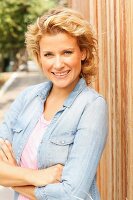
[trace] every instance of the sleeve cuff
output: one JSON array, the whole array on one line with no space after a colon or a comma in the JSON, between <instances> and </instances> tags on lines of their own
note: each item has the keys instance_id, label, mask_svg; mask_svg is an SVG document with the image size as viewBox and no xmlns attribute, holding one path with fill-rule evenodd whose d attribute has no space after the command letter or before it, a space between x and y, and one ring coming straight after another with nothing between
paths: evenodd
<instances>
[{"instance_id":1,"label":"sleeve cuff","mask_svg":"<svg viewBox=\"0 0 133 200\"><path fill-rule=\"evenodd\" d=\"M47 196L44 188L46 187L36 187L35 190L35 196L37 200L43 200L41 199L45 200L48 200L48 196Z\"/></svg>"}]
</instances>

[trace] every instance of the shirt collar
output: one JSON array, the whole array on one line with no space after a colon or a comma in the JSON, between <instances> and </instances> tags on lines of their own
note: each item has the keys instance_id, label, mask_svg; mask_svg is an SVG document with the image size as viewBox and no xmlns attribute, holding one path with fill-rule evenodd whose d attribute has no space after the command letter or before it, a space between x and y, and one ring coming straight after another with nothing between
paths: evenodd
<instances>
[{"instance_id":1,"label":"shirt collar","mask_svg":"<svg viewBox=\"0 0 133 200\"><path fill-rule=\"evenodd\" d=\"M67 99L65 101L63 107L70 107L73 103L77 96L82 92L85 87L87 87L87 85L84 79L82 77L78 82L73 90L69 95ZM48 95L52 87L52 83L53 82L49 81L45 83L45 87L42 88L44 89L40 90L42 91L38 93L37 96L40 96L42 100L46 99L46 98Z\"/></svg>"},{"instance_id":2,"label":"shirt collar","mask_svg":"<svg viewBox=\"0 0 133 200\"><path fill-rule=\"evenodd\" d=\"M68 107L70 107L73 103L76 98L83 90L83 89L87 87L87 85L84 79L82 78L81 78L73 90L65 101L63 106Z\"/></svg>"},{"instance_id":3,"label":"shirt collar","mask_svg":"<svg viewBox=\"0 0 133 200\"><path fill-rule=\"evenodd\" d=\"M41 89L41 91L38 91L37 96L41 96L39 97L43 100L46 99L46 98L48 95L52 87L52 82L50 81L47 82L46 81Z\"/></svg>"}]
</instances>

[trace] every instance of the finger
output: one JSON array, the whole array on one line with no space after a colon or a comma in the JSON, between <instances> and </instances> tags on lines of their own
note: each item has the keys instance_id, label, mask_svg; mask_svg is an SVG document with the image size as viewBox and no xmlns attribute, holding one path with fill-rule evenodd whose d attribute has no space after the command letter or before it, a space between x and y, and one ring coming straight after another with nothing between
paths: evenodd
<instances>
[{"instance_id":1,"label":"finger","mask_svg":"<svg viewBox=\"0 0 133 200\"><path fill-rule=\"evenodd\" d=\"M4 141L1 137L0 140L0 148L4 143Z\"/></svg>"},{"instance_id":2,"label":"finger","mask_svg":"<svg viewBox=\"0 0 133 200\"><path fill-rule=\"evenodd\" d=\"M13 156L14 157L13 149L12 148L12 144L7 140L5 140L5 142Z\"/></svg>"},{"instance_id":3,"label":"finger","mask_svg":"<svg viewBox=\"0 0 133 200\"><path fill-rule=\"evenodd\" d=\"M58 177L56 180L57 183L61 183L61 181Z\"/></svg>"},{"instance_id":4,"label":"finger","mask_svg":"<svg viewBox=\"0 0 133 200\"><path fill-rule=\"evenodd\" d=\"M1 137L0 140L0 146L1 148L4 143L4 141Z\"/></svg>"},{"instance_id":5,"label":"finger","mask_svg":"<svg viewBox=\"0 0 133 200\"><path fill-rule=\"evenodd\" d=\"M1 146L2 149L8 160L12 162L13 161L13 157L11 152L6 143L4 142Z\"/></svg>"},{"instance_id":6,"label":"finger","mask_svg":"<svg viewBox=\"0 0 133 200\"><path fill-rule=\"evenodd\" d=\"M4 141L1 137L0 139L0 143L1 149L0 156L0 160L2 160L11 164L16 165L17 165L16 161L14 157L13 151L12 150L12 146L8 140L6 140Z\"/></svg>"},{"instance_id":7,"label":"finger","mask_svg":"<svg viewBox=\"0 0 133 200\"><path fill-rule=\"evenodd\" d=\"M9 151L10 154L8 156L9 162L14 165L18 165L17 164L14 153L12 148L12 144L7 140L5 140L5 144L7 145L8 149L10 152Z\"/></svg>"},{"instance_id":8,"label":"finger","mask_svg":"<svg viewBox=\"0 0 133 200\"><path fill-rule=\"evenodd\" d=\"M3 142L5 141L1 138L0 139L0 143Z\"/></svg>"},{"instance_id":9,"label":"finger","mask_svg":"<svg viewBox=\"0 0 133 200\"><path fill-rule=\"evenodd\" d=\"M0 161L3 161L1 154L0 155ZM1 152L1 148L0 150Z\"/></svg>"},{"instance_id":10,"label":"finger","mask_svg":"<svg viewBox=\"0 0 133 200\"><path fill-rule=\"evenodd\" d=\"M10 163L16 165L17 165L16 158L15 160L15 155L13 151L12 146L10 142L6 140L7 141L5 141L10 151L10 155L7 157L10 159Z\"/></svg>"},{"instance_id":11,"label":"finger","mask_svg":"<svg viewBox=\"0 0 133 200\"><path fill-rule=\"evenodd\" d=\"M8 160L5 154L2 149L2 147L0 147L0 156L1 160L2 160L6 162L8 161Z\"/></svg>"},{"instance_id":12,"label":"finger","mask_svg":"<svg viewBox=\"0 0 133 200\"><path fill-rule=\"evenodd\" d=\"M3 147L4 141L1 137L0 139L0 156L1 160L6 161L7 161L7 158L3 150Z\"/></svg>"},{"instance_id":13,"label":"finger","mask_svg":"<svg viewBox=\"0 0 133 200\"><path fill-rule=\"evenodd\" d=\"M63 165L59 164L57 164L57 167L62 171L64 167Z\"/></svg>"}]
</instances>

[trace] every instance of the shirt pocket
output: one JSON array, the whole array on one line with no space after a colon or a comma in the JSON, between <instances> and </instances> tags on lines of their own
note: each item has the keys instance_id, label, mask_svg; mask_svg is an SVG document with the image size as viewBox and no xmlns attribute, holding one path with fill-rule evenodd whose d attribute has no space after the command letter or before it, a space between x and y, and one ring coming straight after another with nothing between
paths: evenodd
<instances>
[{"instance_id":1,"label":"shirt pocket","mask_svg":"<svg viewBox=\"0 0 133 200\"><path fill-rule=\"evenodd\" d=\"M67 136L64 135L62 136L51 137L49 141L49 151L48 156L49 154L49 159L50 165L56 164L59 163L64 165L66 162L68 158L70 152L73 145L74 139L74 135L71 135Z\"/></svg>"},{"instance_id":2,"label":"shirt pocket","mask_svg":"<svg viewBox=\"0 0 133 200\"><path fill-rule=\"evenodd\" d=\"M20 133L23 129L21 125L22 124L17 124L13 126L12 130L14 134L16 133Z\"/></svg>"},{"instance_id":3,"label":"shirt pocket","mask_svg":"<svg viewBox=\"0 0 133 200\"><path fill-rule=\"evenodd\" d=\"M25 131L25 130L27 127L29 123L30 122L25 121L22 119L17 119L15 123L14 123L12 127L12 131L15 135L15 132L17 134L21 132Z\"/></svg>"},{"instance_id":4,"label":"shirt pocket","mask_svg":"<svg viewBox=\"0 0 133 200\"><path fill-rule=\"evenodd\" d=\"M22 124L21 124L17 122L17 123L13 125L12 130L13 135L12 146L15 157L17 158L17 155L21 146L22 134L22 133L24 129L22 126Z\"/></svg>"}]
</instances>

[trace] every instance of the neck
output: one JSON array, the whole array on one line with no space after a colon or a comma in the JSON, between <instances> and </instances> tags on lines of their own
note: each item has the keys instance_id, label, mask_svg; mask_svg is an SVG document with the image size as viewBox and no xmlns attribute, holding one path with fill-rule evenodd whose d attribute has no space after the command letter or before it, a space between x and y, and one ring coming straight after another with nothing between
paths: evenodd
<instances>
[{"instance_id":1,"label":"neck","mask_svg":"<svg viewBox=\"0 0 133 200\"><path fill-rule=\"evenodd\" d=\"M53 87L50 93L51 96L55 97L59 98L57 97L61 98L65 98L70 94L72 90L68 89L70 90L66 89L57 88L53 86Z\"/></svg>"},{"instance_id":2,"label":"neck","mask_svg":"<svg viewBox=\"0 0 133 200\"><path fill-rule=\"evenodd\" d=\"M64 96L64 98L68 96L72 91L75 87L77 83L79 80L80 79L76 79L72 84L67 87L63 88L56 87L54 84L53 86L50 93L51 95L51 96L63 98Z\"/></svg>"}]
</instances>

